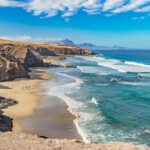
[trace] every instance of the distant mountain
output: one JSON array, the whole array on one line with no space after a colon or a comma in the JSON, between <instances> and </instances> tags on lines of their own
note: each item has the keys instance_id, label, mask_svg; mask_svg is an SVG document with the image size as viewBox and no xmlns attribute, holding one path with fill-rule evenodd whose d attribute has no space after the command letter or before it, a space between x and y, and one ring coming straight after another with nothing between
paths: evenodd
<instances>
[{"instance_id":1,"label":"distant mountain","mask_svg":"<svg viewBox=\"0 0 150 150\"><path fill-rule=\"evenodd\" d=\"M54 38L35 38L28 36L7 37L3 36L4 37L0 37L0 39L7 40L17 41L22 42L29 42L37 44L37 43L40 44L58 45L74 46L77 47L85 48L91 50L122 50L126 49L126 48L118 46L105 46L97 45L90 43L84 42L86 43L77 44L72 41L68 39Z\"/></svg>"},{"instance_id":2,"label":"distant mountain","mask_svg":"<svg viewBox=\"0 0 150 150\"><path fill-rule=\"evenodd\" d=\"M111 47L107 46L100 46L90 43L86 43L76 44L72 41L68 39L66 39L62 40L54 41L56 42L52 44L61 45L76 46L83 48L89 49L92 50L120 50L127 49L125 47L115 46Z\"/></svg>"},{"instance_id":3,"label":"distant mountain","mask_svg":"<svg viewBox=\"0 0 150 150\"><path fill-rule=\"evenodd\" d=\"M76 44L72 43L74 42L68 39L60 39L62 40L57 40L52 42L51 40L51 42L47 42L47 44L61 45L74 46L76 46Z\"/></svg>"},{"instance_id":4,"label":"distant mountain","mask_svg":"<svg viewBox=\"0 0 150 150\"><path fill-rule=\"evenodd\" d=\"M89 49L92 50L118 50L127 49L125 47L113 46L114 47L104 46L100 46L89 43L82 43L77 46L79 46L83 48Z\"/></svg>"},{"instance_id":5,"label":"distant mountain","mask_svg":"<svg viewBox=\"0 0 150 150\"><path fill-rule=\"evenodd\" d=\"M62 40L61 43L64 45L72 46L76 46L76 44L72 41L68 39L64 39L66 40Z\"/></svg>"}]
</instances>

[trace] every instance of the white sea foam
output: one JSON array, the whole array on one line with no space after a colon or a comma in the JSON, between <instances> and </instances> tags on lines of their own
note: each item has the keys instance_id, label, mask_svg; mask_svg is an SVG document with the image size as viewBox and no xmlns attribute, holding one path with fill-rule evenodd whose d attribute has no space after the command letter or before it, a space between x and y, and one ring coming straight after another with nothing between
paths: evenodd
<instances>
[{"instance_id":1,"label":"white sea foam","mask_svg":"<svg viewBox=\"0 0 150 150\"><path fill-rule=\"evenodd\" d=\"M70 94L71 93L75 90L79 88L81 83L82 83L82 80L78 79L80 78L76 78L72 76L70 76L62 73L58 73L60 74L71 79L74 79L74 82L69 83L71 82L65 84L56 86L51 89L48 94L51 95L59 97L65 101L70 108L74 109L79 107L83 107L84 104L80 102L78 102L74 100L67 96L66 95L66 94Z\"/></svg>"},{"instance_id":2,"label":"white sea foam","mask_svg":"<svg viewBox=\"0 0 150 150\"><path fill-rule=\"evenodd\" d=\"M98 102L93 96L91 102L92 103L96 105L98 105Z\"/></svg>"},{"instance_id":3,"label":"white sea foam","mask_svg":"<svg viewBox=\"0 0 150 150\"><path fill-rule=\"evenodd\" d=\"M145 128L144 133L150 134L150 129L146 129Z\"/></svg>"},{"instance_id":4,"label":"white sea foam","mask_svg":"<svg viewBox=\"0 0 150 150\"><path fill-rule=\"evenodd\" d=\"M101 75L105 75L105 73L101 72L100 68L99 67L85 66L79 66L77 67L81 72L85 73L89 73Z\"/></svg>"},{"instance_id":5,"label":"white sea foam","mask_svg":"<svg viewBox=\"0 0 150 150\"><path fill-rule=\"evenodd\" d=\"M139 73L139 76L149 78L150 77L150 73Z\"/></svg>"},{"instance_id":6,"label":"white sea foam","mask_svg":"<svg viewBox=\"0 0 150 150\"><path fill-rule=\"evenodd\" d=\"M150 72L150 65L140 64L140 63L125 61L127 62L122 62L118 60L112 59L107 59L103 57L93 56L92 57L90 56L86 57L84 58L83 56L83 59L90 61L98 62L97 63L98 65L110 68L115 70L119 70L118 71L123 73L130 72Z\"/></svg>"},{"instance_id":7,"label":"white sea foam","mask_svg":"<svg viewBox=\"0 0 150 150\"><path fill-rule=\"evenodd\" d=\"M150 68L150 65L146 65L144 64L135 62L125 61L125 64L138 66Z\"/></svg>"},{"instance_id":8,"label":"white sea foam","mask_svg":"<svg viewBox=\"0 0 150 150\"><path fill-rule=\"evenodd\" d=\"M80 71L84 73L88 73L100 75L107 75L115 73L115 72L109 69L107 69L103 67L99 68L101 67L93 66L77 66L77 67Z\"/></svg>"},{"instance_id":9,"label":"white sea foam","mask_svg":"<svg viewBox=\"0 0 150 150\"><path fill-rule=\"evenodd\" d=\"M132 82L122 81L117 83L125 85L140 86L149 86L150 84L150 83L136 82Z\"/></svg>"},{"instance_id":10,"label":"white sea foam","mask_svg":"<svg viewBox=\"0 0 150 150\"><path fill-rule=\"evenodd\" d=\"M79 117L78 118L74 120L74 122L79 133L86 144L90 144L93 140L93 135L87 130L83 127L84 125L82 124L86 124L88 121L88 123L94 120L92 119L95 118L96 118L100 120L101 119L102 121L103 117L100 118L100 115L99 115L95 113L94 113L90 112L92 113L84 112L78 112Z\"/></svg>"},{"instance_id":11,"label":"white sea foam","mask_svg":"<svg viewBox=\"0 0 150 150\"><path fill-rule=\"evenodd\" d=\"M79 125L79 122L77 118L76 120L75 118L74 123L78 132L79 133L83 140L86 144L90 144L91 143L91 139L88 138L86 133L83 131Z\"/></svg>"},{"instance_id":12,"label":"white sea foam","mask_svg":"<svg viewBox=\"0 0 150 150\"><path fill-rule=\"evenodd\" d=\"M84 131L79 124L83 122L89 121L88 120L93 118L95 114L89 113L84 113L80 111L80 109L85 107L85 103L78 101L75 100L68 96L66 95L72 92L74 91L72 90L78 89L78 87L82 84L82 80L78 78L65 74L59 72L58 74L67 78L72 79L73 79L73 81L65 84L56 86L50 89L51 90L47 93L52 96L56 96L64 100L64 101L67 105L69 107L68 110L77 117L74 121L75 124L78 131L85 143L89 144L91 140L90 139L88 134L87 136L87 132Z\"/></svg>"}]
</instances>

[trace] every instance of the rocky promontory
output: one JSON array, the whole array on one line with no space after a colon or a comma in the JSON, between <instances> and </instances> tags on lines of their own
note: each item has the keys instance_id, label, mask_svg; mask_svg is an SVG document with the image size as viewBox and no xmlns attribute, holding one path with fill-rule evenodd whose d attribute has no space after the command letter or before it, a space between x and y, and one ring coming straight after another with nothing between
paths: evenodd
<instances>
[{"instance_id":1,"label":"rocky promontory","mask_svg":"<svg viewBox=\"0 0 150 150\"><path fill-rule=\"evenodd\" d=\"M26 68L15 58L12 56L7 55L3 54L1 54L0 57L0 81L4 81L13 80L17 78L24 78L28 77L28 72Z\"/></svg>"},{"instance_id":2,"label":"rocky promontory","mask_svg":"<svg viewBox=\"0 0 150 150\"><path fill-rule=\"evenodd\" d=\"M27 49L37 54L38 55L44 55L42 56L46 55L49 56L66 55L91 55L92 53L91 51L87 49L74 46L62 45L56 45L40 44L35 44L29 43L17 42L4 40L0 40L0 51L4 51L10 53L10 52L19 50L20 52L20 54L23 49Z\"/></svg>"},{"instance_id":3,"label":"rocky promontory","mask_svg":"<svg viewBox=\"0 0 150 150\"><path fill-rule=\"evenodd\" d=\"M59 45L38 44L26 43L3 40L0 40L0 81L4 81L13 80L17 78L25 78L29 77L28 73L29 71L29 67L43 67L52 65L43 61L43 57L49 56L53 56L55 57L59 56L74 55L90 55L93 53L92 52L86 49L78 47L71 46Z\"/></svg>"}]
</instances>

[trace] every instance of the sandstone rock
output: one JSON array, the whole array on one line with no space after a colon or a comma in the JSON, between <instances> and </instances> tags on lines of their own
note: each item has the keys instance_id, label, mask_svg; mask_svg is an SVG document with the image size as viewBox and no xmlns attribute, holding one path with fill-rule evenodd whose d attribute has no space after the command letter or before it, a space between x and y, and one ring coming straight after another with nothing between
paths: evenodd
<instances>
[{"instance_id":1,"label":"sandstone rock","mask_svg":"<svg viewBox=\"0 0 150 150\"><path fill-rule=\"evenodd\" d=\"M4 40L0 40L0 81L4 81L13 80L17 78L24 78L28 77L29 67L59 67L56 65L52 65L50 61L50 63L44 63L42 57L45 56L54 56L58 55L62 57L63 60L65 58L62 56L69 55L90 55L93 53L92 52L88 50L83 48L70 46L58 45L37 44L36 44L15 42ZM69 66L67 67L74 68L75 68L75 66Z\"/></svg>"},{"instance_id":2,"label":"sandstone rock","mask_svg":"<svg viewBox=\"0 0 150 150\"><path fill-rule=\"evenodd\" d=\"M2 52L9 53L11 52L16 55L17 53L21 54L24 49L29 50L43 56L47 55L48 56L65 55L90 55L93 53L90 50L83 48L73 46L57 45L40 44L23 43L19 42L10 41L4 40L0 40L0 51Z\"/></svg>"},{"instance_id":3,"label":"sandstone rock","mask_svg":"<svg viewBox=\"0 0 150 150\"><path fill-rule=\"evenodd\" d=\"M3 55L1 53L0 58L0 81L4 81L13 80L17 78L24 78L29 77L28 74L27 68L26 70L25 67L20 64L13 56L9 56Z\"/></svg>"}]
</instances>

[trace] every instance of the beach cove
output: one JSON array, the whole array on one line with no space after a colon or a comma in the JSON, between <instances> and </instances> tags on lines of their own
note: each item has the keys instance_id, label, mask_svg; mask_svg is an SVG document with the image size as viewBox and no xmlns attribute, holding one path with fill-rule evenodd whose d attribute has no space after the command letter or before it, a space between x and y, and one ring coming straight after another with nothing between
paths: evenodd
<instances>
[{"instance_id":1,"label":"beach cove","mask_svg":"<svg viewBox=\"0 0 150 150\"><path fill-rule=\"evenodd\" d=\"M149 149L149 147L142 145L148 141L141 139L132 142L132 137L129 139L124 138L124 136L129 137L126 132L122 132L118 131L120 125L118 123L112 124L104 121L110 119L102 113L103 109L100 108L110 99L105 96L112 96L113 93L117 94L115 91L111 92L111 85L114 85L114 73L117 73L116 85L118 86L118 80L120 83L120 66L124 69L132 69L133 65L136 70L135 63L129 62L124 64L122 61L103 58L100 54L95 55L90 51L83 48L68 46L54 46L37 44L13 42L2 40L1 43L1 51L0 60L1 64L0 75L0 93L1 107L2 109L0 119L2 119L0 123L1 130L7 133L0 132L0 148L4 150L9 149L13 146L13 149L20 149L20 145L24 150L33 149L41 149L41 147L48 150L63 149L68 150L81 149L98 149L107 150L126 149L130 150ZM147 70L147 66L143 66L142 71ZM118 103L114 103L117 104L114 108L118 111ZM110 108L104 107L109 113ZM124 81L125 72L121 78ZM108 98L104 101L101 101L101 98ZM109 92L105 93L105 89L109 89ZM122 113L119 115L115 115L112 117L119 117ZM119 69L117 72L118 66L119 62ZM130 64L130 68L126 65ZM116 94L115 98L119 98ZM8 105L3 108L6 103ZM145 136L149 136L147 132ZM105 106L111 106L110 104Z\"/></svg>"},{"instance_id":2,"label":"beach cove","mask_svg":"<svg viewBox=\"0 0 150 150\"><path fill-rule=\"evenodd\" d=\"M73 121L76 117L69 112L66 103L60 99L53 97L45 96L44 92L49 92L46 86L48 82L55 79L54 75L51 74L51 71L48 74L48 69L34 69L32 71L31 79L22 79L15 81L9 82L5 82L1 84L6 87L10 86L13 89L8 89L15 91L15 89L22 91L22 87L27 87L24 89L30 89L29 91L25 91L24 96L20 98L19 96L10 95L10 97L15 98L19 98L18 102L22 103L18 107L17 109L17 104L11 108L16 107L16 109L11 110L10 108L5 109L5 114L10 116L14 118L14 125L13 132L0 133L0 148L4 150L14 148L12 149L19 150L21 146L23 150L33 149L42 150L40 149L51 150L59 150L57 149L66 150L70 150L70 149L74 150L78 149L79 150L91 150L95 149L110 150L114 150L118 149L125 150L149 150L149 148L138 147L132 144L126 143L121 143L117 142L113 143L112 142L101 144L86 144L82 141L80 136L78 133ZM27 103L25 104L26 100L31 93L34 97L29 98L29 101L34 101L29 103L33 105L29 107ZM5 97L6 92L3 91ZM50 107L48 110L44 108ZM53 124L54 122L54 126L48 126ZM42 105L46 104L46 107ZM23 104L23 109L25 110L21 109ZM42 107L45 109L42 111ZM48 121L46 124L46 120ZM47 126L48 128L44 128ZM49 103L48 105L47 100ZM59 111L58 109L59 106ZM45 130L46 129L46 133Z\"/></svg>"}]
</instances>

